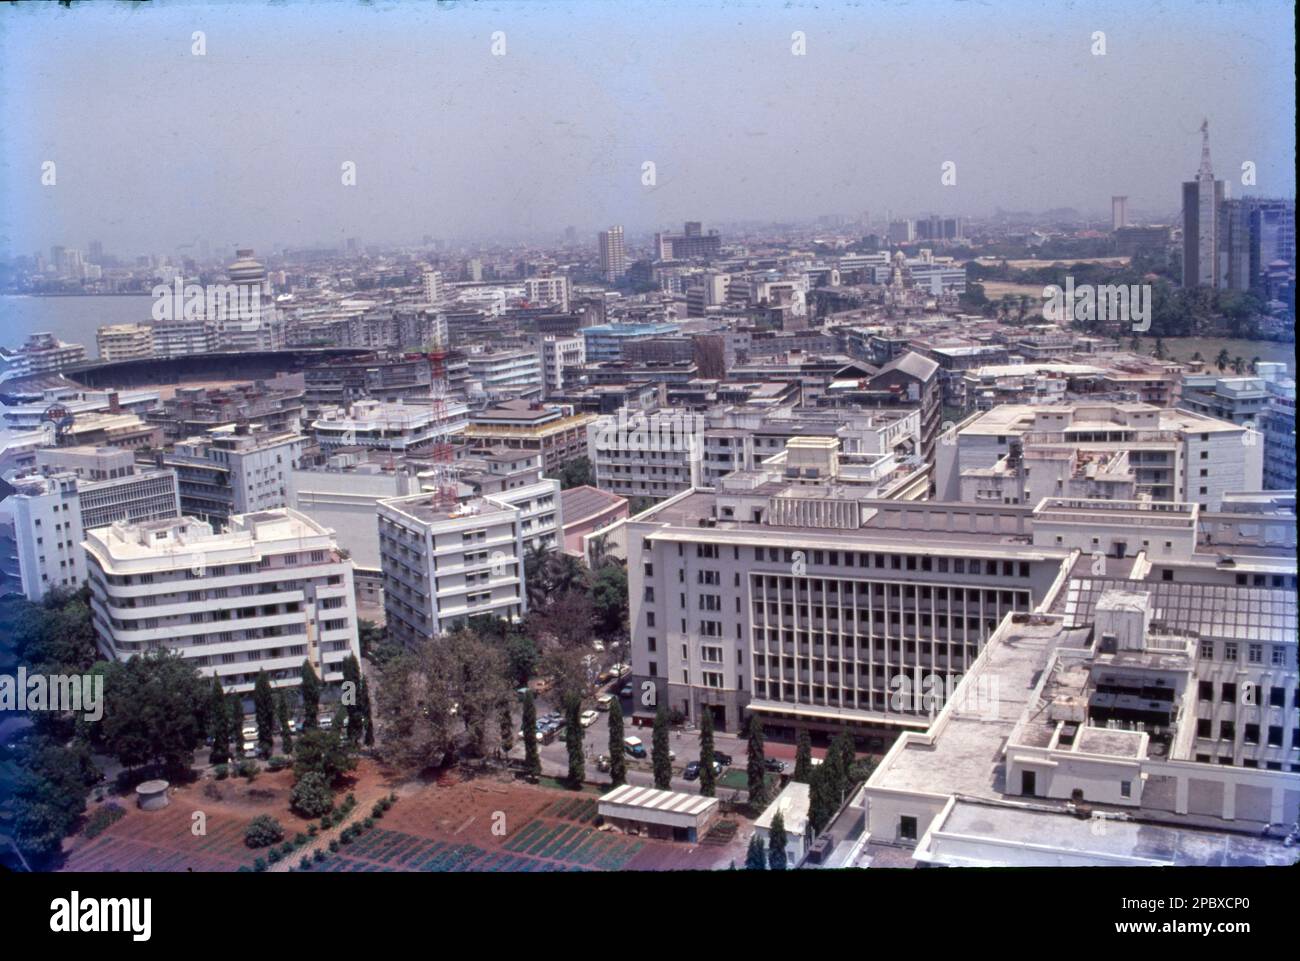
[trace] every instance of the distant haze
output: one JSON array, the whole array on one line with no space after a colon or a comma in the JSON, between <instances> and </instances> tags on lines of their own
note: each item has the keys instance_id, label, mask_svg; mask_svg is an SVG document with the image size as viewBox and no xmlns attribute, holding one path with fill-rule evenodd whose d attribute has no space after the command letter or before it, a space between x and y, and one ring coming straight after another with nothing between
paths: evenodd
<instances>
[{"instance_id":1,"label":"distant haze","mask_svg":"<svg viewBox=\"0 0 1300 961\"><path fill-rule=\"evenodd\" d=\"M309 4L4 6L0 15L0 254L30 253L97 240L116 254L163 250L205 239L213 248L321 242L418 243L425 234L437 239L553 239L572 224L587 243L602 226L622 222L631 234L691 220L805 220L821 215L983 214L1070 206L1108 218L1111 194L1128 195L1130 217L1177 215L1180 183L1198 169L1201 118L1209 117L1214 166L1233 193L1295 195L1293 6L1286 3L975 3L967 2L756 4L517 2L500 3ZM1242 161L1255 162L1259 187L1242 191ZM41 186L41 164L56 162L57 186ZM656 163L657 186L641 185L642 162ZM956 163L956 186L939 182L943 162ZM792 32L806 34L806 56L791 55ZM191 55L193 31L205 32L206 56ZM1106 56L1092 55L1093 31L1106 32ZM343 162L356 163L356 187L341 184ZM492 56L493 31L505 32L506 56Z\"/></svg>"}]
</instances>

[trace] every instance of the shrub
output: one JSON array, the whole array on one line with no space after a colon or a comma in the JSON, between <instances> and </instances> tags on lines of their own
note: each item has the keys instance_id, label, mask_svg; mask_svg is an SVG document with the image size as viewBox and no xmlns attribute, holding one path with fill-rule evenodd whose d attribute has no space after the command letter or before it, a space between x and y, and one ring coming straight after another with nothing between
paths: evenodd
<instances>
[{"instance_id":1,"label":"shrub","mask_svg":"<svg viewBox=\"0 0 1300 961\"><path fill-rule=\"evenodd\" d=\"M286 856L292 853L294 849L294 845L291 842L287 841L280 845L279 850L282 856Z\"/></svg>"},{"instance_id":2,"label":"shrub","mask_svg":"<svg viewBox=\"0 0 1300 961\"><path fill-rule=\"evenodd\" d=\"M283 828L277 820L268 815L258 815L249 825L246 830L245 839L246 845L251 848L260 848L269 846L279 842L284 836Z\"/></svg>"},{"instance_id":3,"label":"shrub","mask_svg":"<svg viewBox=\"0 0 1300 961\"><path fill-rule=\"evenodd\" d=\"M278 849L273 848L268 852L267 859L272 864L279 862L282 859Z\"/></svg>"},{"instance_id":4,"label":"shrub","mask_svg":"<svg viewBox=\"0 0 1300 961\"><path fill-rule=\"evenodd\" d=\"M293 841L294 848L300 847L307 843L309 837L305 834L300 832L295 835Z\"/></svg>"},{"instance_id":5,"label":"shrub","mask_svg":"<svg viewBox=\"0 0 1300 961\"><path fill-rule=\"evenodd\" d=\"M229 767L225 764L218 764L213 770L213 775L216 780L223 780L227 778L229 773Z\"/></svg>"},{"instance_id":6,"label":"shrub","mask_svg":"<svg viewBox=\"0 0 1300 961\"><path fill-rule=\"evenodd\" d=\"M125 815L125 810L119 805L114 802L110 802L98 808L88 820L83 832L86 838L95 838L114 823Z\"/></svg>"},{"instance_id":7,"label":"shrub","mask_svg":"<svg viewBox=\"0 0 1300 961\"><path fill-rule=\"evenodd\" d=\"M314 853L314 860L318 862L324 861L326 857L324 850L318 848Z\"/></svg>"},{"instance_id":8,"label":"shrub","mask_svg":"<svg viewBox=\"0 0 1300 961\"><path fill-rule=\"evenodd\" d=\"M290 766L292 762L289 758L281 755L271 756L267 763L268 770L275 772L282 770Z\"/></svg>"},{"instance_id":9,"label":"shrub","mask_svg":"<svg viewBox=\"0 0 1300 961\"><path fill-rule=\"evenodd\" d=\"M299 865L299 870L311 870L312 861L308 856L304 855L300 860Z\"/></svg>"},{"instance_id":10,"label":"shrub","mask_svg":"<svg viewBox=\"0 0 1300 961\"><path fill-rule=\"evenodd\" d=\"M250 872L253 870L247 865L240 865L236 872Z\"/></svg>"},{"instance_id":11,"label":"shrub","mask_svg":"<svg viewBox=\"0 0 1300 961\"><path fill-rule=\"evenodd\" d=\"M334 803L332 793L324 776L318 773L312 772L303 775L293 786L290 796L290 805L295 812L307 818L313 818L327 814Z\"/></svg>"},{"instance_id":12,"label":"shrub","mask_svg":"<svg viewBox=\"0 0 1300 961\"><path fill-rule=\"evenodd\" d=\"M339 843L338 839L331 839L328 846L331 853L339 851Z\"/></svg>"},{"instance_id":13,"label":"shrub","mask_svg":"<svg viewBox=\"0 0 1300 961\"><path fill-rule=\"evenodd\" d=\"M391 792L387 799L390 804L395 804L398 798L395 792Z\"/></svg>"},{"instance_id":14,"label":"shrub","mask_svg":"<svg viewBox=\"0 0 1300 961\"><path fill-rule=\"evenodd\" d=\"M366 818L363 822L363 826L365 830L373 829L375 822L374 818Z\"/></svg>"},{"instance_id":15,"label":"shrub","mask_svg":"<svg viewBox=\"0 0 1300 961\"><path fill-rule=\"evenodd\" d=\"M260 767L256 761L250 758L246 758L240 762L237 768L237 774L251 781L256 777L260 770Z\"/></svg>"},{"instance_id":16,"label":"shrub","mask_svg":"<svg viewBox=\"0 0 1300 961\"><path fill-rule=\"evenodd\" d=\"M377 803L372 807L371 816L372 819L378 819L382 818L385 810L382 804Z\"/></svg>"},{"instance_id":17,"label":"shrub","mask_svg":"<svg viewBox=\"0 0 1300 961\"><path fill-rule=\"evenodd\" d=\"M255 859L253 866L253 871L258 872L263 872L267 870L267 861L261 857Z\"/></svg>"},{"instance_id":18,"label":"shrub","mask_svg":"<svg viewBox=\"0 0 1300 961\"><path fill-rule=\"evenodd\" d=\"M307 834L312 837L316 836L319 829L317 824L313 823L307 826Z\"/></svg>"}]
</instances>

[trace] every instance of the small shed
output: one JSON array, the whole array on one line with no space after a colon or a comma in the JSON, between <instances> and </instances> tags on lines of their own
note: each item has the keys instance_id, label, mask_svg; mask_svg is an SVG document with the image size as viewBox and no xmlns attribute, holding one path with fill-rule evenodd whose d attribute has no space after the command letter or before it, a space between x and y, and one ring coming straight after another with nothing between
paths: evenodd
<instances>
[{"instance_id":1,"label":"small shed","mask_svg":"<svg viewBox=\"0 0 1300 961\"><path fill-rule=\"evenodd\" d=\"M653 838L691 842L698 842L708 831L720 815L720 802L716 798L624 784L602 796L598 803L598 811L605 822L618 827L630 834L643 834Z\"/></svg>"},{"instance_id":2,"label":"small shed","mask_svg":"<svg viewBox=\"0 0 1300 961\"><path fill-rule=\"evenodd\" d=\"M169 804L169 781L159 779L143 782L137 786L136 791L138 808L145 810L158 810L165 807Z\"/></svg>"}]
</instances>

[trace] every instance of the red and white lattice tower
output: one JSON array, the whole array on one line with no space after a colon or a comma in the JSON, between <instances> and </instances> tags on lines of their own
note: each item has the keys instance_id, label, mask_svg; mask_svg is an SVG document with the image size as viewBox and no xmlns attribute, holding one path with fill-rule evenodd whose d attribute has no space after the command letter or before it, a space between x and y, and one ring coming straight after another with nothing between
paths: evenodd
<instances>
[{"instance_id":1,"label":"red and white lattice tower","mask_svg":"<svg viewBox=\"0 0 1300 961\"><path fill-rule=\"evenodd\" d=\"M432 453L433 463L434 501L441 508L452 509L459 503L458 470L454 463L455 459L454 450L449 438L447 397L449 392L446 373L446 361L447 353L443 339L441 324L435 320L434 334L425 356L430 364L432 405L435 422L435 432Z\"/></svg>"}]
</instances>

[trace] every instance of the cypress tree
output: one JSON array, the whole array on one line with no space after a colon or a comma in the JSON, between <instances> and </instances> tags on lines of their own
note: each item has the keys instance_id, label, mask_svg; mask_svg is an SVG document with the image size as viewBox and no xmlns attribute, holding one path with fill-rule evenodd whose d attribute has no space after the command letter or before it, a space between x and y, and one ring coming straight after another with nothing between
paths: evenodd
<instances>
[{"instance_id":1,"label":"cypress tree","mask_svg":"<svg viewBox=\"0 0 1300 961\"><path fill-rule=\"evenodd\" d=\"M213 740L208 762L215 765L228 763L230 759L230 731L229 714L225 696L219 680L214 676L212 680L212 687L209 697L208 711L209 733Z\"/></svg>"},{"instance_id":2,"label":"cypress tree","mask_svg":"<svg viewBox=\"0 0 1300 961\"><path fill-rule=\"evenodd\" d=\"M318 727L319 706L321 687L319 680L309 661L304 659L301 671L300 695L303 711L303 726L304 730L314 729Z\"/></svg>"},{"instance_id":3,"label":"cypress tree","mask_svg":"<svg viewBox=\"0 0 1300 961\"><path fill-rule=\"evenodd\" d=\"M363 676L360 683L360 694L359 698L364 728L363 744L368 747L372 747L374 743L372 708L367 679Z\"/></svg>"},{"instance_id":4,"label":"cypress tree","mask_svg":"<svg viewBox=\"0 0 1300 961\"><path fill-rule=\"evenodd\" d=\"M746 870L767 870L767 860L765 848L761 837L755 832L752 836L747 851L745 866Z\"/></svg>"},{"instance_id":5,"label":"cypress tree","mask_svg":"<svg viewBox=\"0 0 1300 961\"><path fill-rule=\"evenodd\" d=\"M608 722L608 740L611 782L613 787L621 786L626 783L626 761L623 741L625 736L622 711L619 699L615 698L611 703Z\"/></svg>"},{"instance_id":6,"label":"cypress tree","mask_svg":"<svg viewBox=\"0 0 1300 961\"><path fill-rule=\"evenodd\" d=\"M810 783L812 771L811 739L807 729L803 729L799 733L797 742L796 755L792 777L793 782Z\"/></svg>"},{"instance_id":7,"label":"cypress tree","mask_svg":"<svg viewBox=\"0 0 1300 961\"><path fill-rule=\"evenodd\" d=\"M580 787L585 778L585 761L583 749L584 731L580 721L581 701L575 697L570 699L566 707L566 742L568 758L568 780L575 789Z\"/></svg>"},{"instance_id":8,"label":"cypress tree","mask_svg":"<svg viewBox=\"0 0 1300 961\"><path fill-rule=\"evenodd\" d=\"M242 699L237 693L231 692L226 698L228 717L228 722L232 743L231 753L233 758L239 758L243 756L243 723L244 719Z\"/></svg>"},{"instance_id":9,"label":"cypress tree","mask_svg":"<svg viewBox=\"0 0 1300 961\"><path fill-rule=\"evenodd\" d=\"M773 818L769 831L768 852L768 858L769 868L774 871L787 869L787 856L786 852L787 836L782 813L778 811Z\"/></svg>"},{"instance_id":10,"label":"cypress tree","mask_svg":"<svg viewBox=\"0 0 1300 961\"><path fill-rule=\"evenodd\" d=\"M672 770L670 754L668 713L665 705L660 704L656 712L652 737L652 762L655 787L661 790L669 790L671 786Z\"/></svg>"},{"instance_id":11,"label":"cypress tree","mask_svg":"<svg viewBox=\"0 0 1300 961\"><path fill-rule=\"evenodd\" d=\"M525 696L522 713L522 736L524 740L525 756L525 771L530 778L535 779L541 775L541 765L536 738L536 707L533 693L530 689Z\"/></svg>"},{"instance_id":12,"label":"cypress tree","mask_svg":"<svg viewBox=\"0 0 1300 961\"><path fill-rule=\"evenodd\" d=\"M347 722L347 737L354 745L362 739L364 724L364 716L361 704L361 690L362 674L355 656L350 655L343 663L342 669L345 695L351 693L350 703L345 703Z\"/></svg>"},{"instance_id":13,"label":"cypress tree","mask_svg":"<svg viewBox=\"0 0 1300 961\"><path fill-rule=\"evenodd\" d=\"M514 730L512 714L509 701L503 699L499 712L499 740L501 753L507 756L513 747Z\"/></svg>"},{"instance_id":14,"label":"cypress tree","mask_svg":"<svg viewBox=\"0 0 1300 961\"><path fill-rule=\"evenodd\" d=\"M254 693L254 701L258 750L263 757L267 757L272 753L274 745L273 741L276 727L275 701L269 678L264 669L259 671L255 680Z\"/></svg>"},{"instance_id":15,"label":"cypress tree","mask_svg":"<svg viewBox=\"0 0 1300 961\"><path fill-rule=\"evenodd\" d=\"M702 711L700 731L700 795L708 797L715 797L714 748L714 734L712 710L708 706L704 706Z\"/></svg>"},{"instance_id":16,"label":"cypress tree","mask_svg":"<svg viewBox=\"0 0 1300 961\"><path fill-rule=\"evenodd\" d=\"M282 755L291 756L293 751L293 738L291 720L291 713L288 694L282 689L276 692L276 709L280 732L282 747Z\"/></svg>"},{"instance_id":17,"label":"cypress tree","mask_svg":"<svg viewBox=\"0 0 1300 961\"><path fill-rule=\"evenodd\" d=\"M747 765L747 778L748 798L751 811L760 811L767 802L764 745L761 722L756 715L751 715L748 724Z\"/></svg>"}]
</instances>

